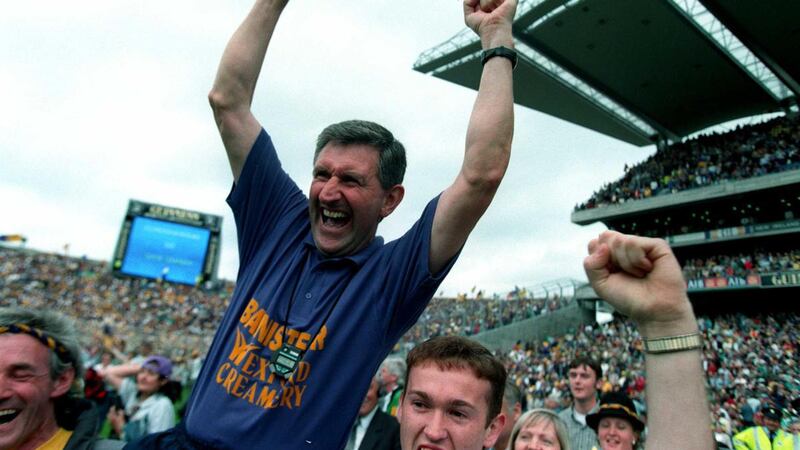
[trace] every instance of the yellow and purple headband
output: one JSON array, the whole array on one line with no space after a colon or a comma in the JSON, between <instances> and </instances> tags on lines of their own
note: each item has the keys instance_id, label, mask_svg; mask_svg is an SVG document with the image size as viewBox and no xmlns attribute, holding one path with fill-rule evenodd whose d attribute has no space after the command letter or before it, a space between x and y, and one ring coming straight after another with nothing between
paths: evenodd
<instances>
[{"instance_id":1,"label":"yellow and purple headband","mask_svg":"<svg viewBox=\"0 0 800 450\"><path fill-rule=\"evenodd\" d=\"M55 353L63 362L72 362L72 357L68 349L62 344L54 338L40 329L32 327L28 325L18 323L5 326L0 326L0 334L10 333L17 334L26 334L32 336Z\"/></svg>"}]
</instances>

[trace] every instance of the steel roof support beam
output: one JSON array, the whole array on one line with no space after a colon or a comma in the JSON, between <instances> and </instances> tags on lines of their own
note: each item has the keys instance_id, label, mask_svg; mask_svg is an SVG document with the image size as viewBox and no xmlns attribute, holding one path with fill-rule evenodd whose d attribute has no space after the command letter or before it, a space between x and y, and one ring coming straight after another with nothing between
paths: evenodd
<instances>
[{"instance_id":1,"label":"steel roof support beam","mask_svg":"<svg viewBox=\"0 0 800 450\"><path fill-rule=\"evenodd\" d=\"M632 117L636 117L639 122L646 124L654 131L649 138L659 135L674 141L680 140L679 136L660 122L639 111L629 104L609 95L603 85L583 71L570 64L558 55L543 48L536 43L525 30L514 28L514 37L521 43L541 57L543 61L548 61L546 68L551 65L558 68L558 73L564 72L570 78L576 80L576 83L568 82L571 88L584 96L584 91L575 87L584 86L594 92L590 98L602 98L604 102L594 104L614 104L619 110L623 110ZM625 123L630 123L626 118Z\"/></svg>"},{"instance_id":2,"label":"steel roof support beam","mask_svg":"<svg viewBox=\"0 0 800 450\"><path fill-rule=\"evenodd\" d=\"M678 139L673 133L657 131L652 125L594 88L589 85L534 49L529 43L527 38L521 30L515 27L514 31L515 43L522 60L547 74L608 114L633 131L646 139L654 141L666 137ZM422 53L414 64L414 68L419 68L438 60L479 42L478 38L470 29L464 29L445 42ZM429 71L433 76L446 71L480 57L480 49L473 51Z\"/></svg>"},{"instance_id":3,"label":"steel roof support beam","mask_svg":"<svg viewBox=\"0 0 800 450\"><path fill-rule=\"evenodd\" d=\"M600 109L604 111L640 135L652 141L659 133L647 122L589 85L537 51L527 43L524 35L515 33L515 43L518 52L525 62L546 73Z\"/></svg>"},{"instance_id":4,"label":"steel roof support beam","mask_svg":"<svg viewBox=\"0 0 800 450\"><path fill-rule=\"evenodd\" d=\"M716 45L773 98L780 103L784 103L793 95L791 90L715 16L697 0L670 0L669 2Z\"/></svg>"},{"instance_id":5,"label":"steel roof support beam","mask_svg":"<svg viewBox=\"0 0 800 450\"><path fill-rule=\"evenodd\" d=\"M701 0L704 6L715 16L755 54L775 75L793 91L796 97L800 96L800 81L791 76L780 64L773 60L763 48L757 44L751 35L740 29L735 28L734 23L724 9L719 7L718 2L710 0Z\"/></svg>"}]
</instances>

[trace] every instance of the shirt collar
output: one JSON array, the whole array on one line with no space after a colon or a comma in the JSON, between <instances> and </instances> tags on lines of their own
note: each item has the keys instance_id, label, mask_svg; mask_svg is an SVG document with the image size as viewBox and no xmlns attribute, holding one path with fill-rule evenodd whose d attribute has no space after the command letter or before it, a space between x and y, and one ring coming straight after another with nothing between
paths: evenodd
<instances>
[{"instance_id":1,"label":"shirt collar","mask_svg":"<svg viewBox=\"0 0 800 450\"><path fill-rule=\"evenodd\" d=\"M310 230L303 241L304 246L313 251L314 259L316 264L322 263L328 261L332 262L345 260L353 263L356 267L360 267L376 252L383 246L384 241L381 236L377 236L371 241L369 245L355 254L338 257L326 257L317 249Z\"/></svg>"},{"instance_id":2,"label":"shirt collar","mask_svg":"<svg viewBox=\"0 0 800 450\"><path fill-rule=\"evenodd\" d=\"M372 419L378 409L377 404L376 402L376 404L370 412L363 416L358 418L359 424L359 428L364 428L362 429L366 430L371 422Z\"/></svg>"},{"instance_id":3,"label":"shirt collar","mask_svg":"<svg viewBox=\"0 0 800 450\"><path fill-rule=\"evenodd\" d=\"M575 407L574 403L571 408L571 412L570 416L573 421L578 424L585 425L583 426L587 426L589 425L582 424L578 421L577 416L579 414L575 408ZM586 413L584 417L588 417L591 414L593 414L599 411L599 401L596 401L594 406L593 407L590 411Z\"/></svg>"}]
</instances>

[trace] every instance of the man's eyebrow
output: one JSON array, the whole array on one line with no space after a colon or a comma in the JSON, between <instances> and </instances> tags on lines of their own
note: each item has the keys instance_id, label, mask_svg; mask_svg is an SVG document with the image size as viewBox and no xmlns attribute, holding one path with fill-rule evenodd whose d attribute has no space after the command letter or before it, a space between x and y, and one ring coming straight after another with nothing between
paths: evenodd
<instances>
[{"instance_id":1,"label":"man's eyebrow","mask_svg":"<svg viewBox=\"0 0 800 450\"><path fill-rule=\"evenodd\" d=\"M362 182L366 178L360 173L355 171L345 170L341 173L341 177L348 177L357 181Z\"/></svg>"},{"instance_id":2,"label":"man's eyebrow","mask_svg":"<svg viewBox=\"0 0 800 450\"><path fill-rule=\"evenodd\" d=\"M11 372L12 371L29 371L36 372L37 367L33 364L22 362L17 363L13 363L7 366L7 371Z\"/></svg>"},{"instance_id":3,"label":"man's eyebrow","mask_svg":"<svg viewBox=\"0 0 800 450\"><path fill-rule=\"evenodd\" d=\"M430 400L430 396L426 393L422 391L416 390L412 390L408 392L407 391L407 395L411 395L419 397L424 400Z\"/></svg>"},{"instance_id":4,"label":"man's eyebrow","mask_svg":"<svg viewBox=\"0 0 800 450\"><path fill-rule=\"evenodd\" d=\"M458 399L454 399L456 400L453 400L448 403L450 407L463 408L467 408L472 410L476 410L477 409L473 404L463 400Z\"/></svg>"},{"instance_id":5,"label":"man's eyebrow","mask_svg":"<svg viewBox=\"0 0 800 450\"><path fill-rule=\"evenodd\" d=\"M458 399L454 399L447 402L447 407L466 408L473 410L477 409L473 404L464 400ZM427 401L431 400L430 396L426 393L422 391L415 390L411 390L405 395L419 397L419 399Z\"/></svg>"}]
</instances>

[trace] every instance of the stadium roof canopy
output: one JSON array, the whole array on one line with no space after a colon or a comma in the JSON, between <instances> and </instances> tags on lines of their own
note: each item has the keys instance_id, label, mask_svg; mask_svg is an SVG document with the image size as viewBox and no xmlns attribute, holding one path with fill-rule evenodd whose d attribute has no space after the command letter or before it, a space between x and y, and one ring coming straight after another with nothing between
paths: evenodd
<instances>
[{"instance_id":1,"label":"stadium roof canopy","mask_svg":"<svg viewBox=\"0 0 800 450\"><path fill-rule=\"evenodd\" d=\"M515 73L515 97L517 103L639 146L648 145L660 139L677 140L708 127L732 120L796 107L800 88L800 2L733 2L720 0L620 0L520 0L514 25L515 46L521 58ZM448 41L424 52L413 68L476 90L480 79L480 42L472 30L465 29Z\"/></svg>"}]
</instances>

